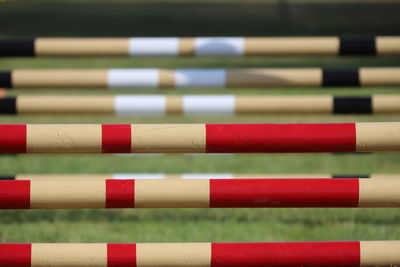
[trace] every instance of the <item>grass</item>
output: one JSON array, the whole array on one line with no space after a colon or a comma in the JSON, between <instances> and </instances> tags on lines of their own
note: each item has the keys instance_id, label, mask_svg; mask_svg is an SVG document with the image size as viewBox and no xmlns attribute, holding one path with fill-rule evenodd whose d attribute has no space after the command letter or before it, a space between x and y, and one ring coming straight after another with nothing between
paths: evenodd
<instances>
[{"instance_id":1,"label":"grass","mask_svg":"<svg viewBox=\"0 0 400 267\"><path fill-rule=\"evenodd\" d=\"M77 211L38 211L20 212L10 211L2 215L15 218L2 224L1 242L211 242L258 242L265 241L356 240L381 240L398 238L400 233L397 223L400 218L398 212L393 209L285 209L223 209L207 210L203 209L159 210L135 210L91 211L87 210Z\"/></svg>"},{"instance_id":2,"label":"grass","mask_svg":"<svg viewBox=\"0 0 400 267\"><path fill-rule=\"evenodd\" d=\"M254 35L354 35L399 34L398 1L288 1L289 6L278 6L275 1L258 1L190 1L118 1L112 4L102 1L79 2L47 1L4 3L0 9L0 21L3 37L48 36L184 36L215 35L245 36ZM137 210L52 210L0 211L0 242L171 242L220 241L231 242L335 240L375 240L400 239L400 213L396 209L147 209ZM377 153L375 154L306 155L294 154L217 156L209 157L186 157L179 155L159 157L120 157L111 155L83 156L37 156L29 155L0 157L0 174L29 173L117 173L144 172L187 173L192 172L227 173L332 173L343 174L366 173L400 173L400 155L396 153ZM130 67L183 68L321 67L330 68L354 68L362 66L399 66L399 57L344 57L340 58L324 57L255 57L251 58L162 58L81 58L77 59L61 58L40 59L0 58L0 69L28 68L126 68ZM202 117L184 118L175 116L163 118L114 117L110 116L0 116L0 123L191 123L202 122L215 123L312 122L399 121L399 115L367 116L275 116ZM23 89L10 91L10 95L27 94L125 94L130 93L203 94L222 93L245 94L318 94L357 95L378 93L391 94L397 93L400 88L285 89L281 88L265 89L240 88L228 91L202 90L181 91L177 90L149 91L61 90Z\"/></svg>"}]
</instances>

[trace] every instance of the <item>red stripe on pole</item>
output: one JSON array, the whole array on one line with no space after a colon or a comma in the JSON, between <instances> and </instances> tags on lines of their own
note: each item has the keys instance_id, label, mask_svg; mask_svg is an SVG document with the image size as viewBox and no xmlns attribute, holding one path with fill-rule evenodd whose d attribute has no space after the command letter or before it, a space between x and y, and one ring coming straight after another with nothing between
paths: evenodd
<instances>
[{"instance_id":1,"label":"red stripe on pole","mask_svg":"<svg viewBox=\"0 0 400 267\"><path fill-rule=\"evenodd\" d=\"M284 267L302 266L313 267L360 267L360 247L359 242L295 242L291 243L212 243L212 252L211 267L263 267L267 266Z\"/></svg>"},{"instance_id":2,"label":"red stripe on pole","mask_svg":"<svg viewBox=\"0 0 400 267\"><path fill-rule=\"evenodd\" d=\"M107 247L107 267L136 267L136 244L108 244Z\"/></svg>"},{"instance_id":3,"label":"red stripe on pole","mask_svg":"<svg viewBox=\"0 0 400 267\"><path fill-rule=\"evenodd\" d=\"M30 180L13 181L9 181L5 180L6 181L0 181L0 209L30 209Z\"/></svg>"},{"instance_id":4,"label":"red stripe on pole","mask_svg":"<svg viewBox=\"0 0 400 267\"><path fill-rule=\"evenodd\" d=\"M122 124L120 125L102 125L102 153L131 153L131 125L127 124Z\"/></svg>"},{"instance_id":5,"label":"red stripe on pole","mask_svg":"<svg viewBox=\"0 0 400 267\"><path fill-rule=\"evenodd\" d=\"M135 183L134 179L130 180L106 179L106 208L134 208L134 195Z\"/></svg>"},{"instance_id":6,"label":"red stripe on pole","mask_svg":"<svg viewBox=\"0 0 400 267\"><path fill-rule=\"evenodd\" d=\"M0 125L0 153L26 153L26 135L27 137L26 130L26 125Z\"/></svg>"},{"instance_id":7,"label":"red stripe on pole","mask_svg":"<svg viewBox=\"0 0 400 267\"><path fill-rule=\"evenodd\" d=\"M206 140L207 152L214 153L258 152L354 152L356 147L356 132L354 123L345 123L341 124L220 124L206 124Z\"/></svg>"},{"instance_id":8,"label":"red stripe on pole","mask_svg":"<svg viewBox=\"0 0 400 267\"><path fill-rule=\"evenodd\" d=\"M226 180L224 179L216 180L210 179L210 207L357 207L359 199L359 183L358 179L260 179L254 180L242 179Z\"/></svg>"},{"instance_id":9,"label":"red stripe on pole","mask_svg":"<svg viewBox=\"0 0 400 267\"><path fill-rule=\"evenodd\" d=\"M30 267L31 265L31 244L0 244L0 267Z\"/></svg>"}]
</instances>

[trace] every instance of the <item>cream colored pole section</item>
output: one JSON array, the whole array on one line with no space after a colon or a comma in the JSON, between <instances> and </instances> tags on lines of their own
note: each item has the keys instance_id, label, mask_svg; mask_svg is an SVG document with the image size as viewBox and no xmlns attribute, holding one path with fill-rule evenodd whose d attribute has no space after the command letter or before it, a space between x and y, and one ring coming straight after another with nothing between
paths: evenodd
<instances>
[{"instance_id":1,"label":"cream colored pole section","mask_svg":"<svg viewBox=\"0 0 400 267\"><path fill-rule=\"evenodd\" d=\"M272 37L270 38L245 38L245 55L254 56L263 56L286 55L338 55L340 45L339 38L335 37L298 37L282 38Z\"/></svg>"},{"instance_id":2,"label":"cream colored pole section","mask_svg":"<svg viewBox=\"0 0 400 267\"><path fill-rule=\"evenodd\" d=\"M16 99L17 110L19 114L114 114L114 96L43 96L31 96L18 96Z\"/></svg>"},{"instance_id":3,"label":"cream colored pole section","mask_svg":"<svg viewBox=\"0 0 400 267\"><path fill-rule=\"evenodd\" d=\"M35 41L35 54L38 56L128 56L129 38L37 38Z\"/></svg>"},{"instance_id":4,"label":"cream colored pole section","mask_svg":"<svg viewBox=\"0 0 400 267\"><path fill-rule=\"evenodd\" d=\"M400 207L400 179L396 178L388 178L384 179L359 179L359 207Z\"/></svg>"},{"instance_id":5,"label":"cream colored pole section","mask_svg":"<svg viewBox=\"0 0 400 267\"><path fill-rule=\"evenodd\" d=\"M308 69L247 69L227 70L227 87L233 88L238 87L286 87L304 87L308 86L315 87L320 87L322 84L322 69L310 68Z\"/></svg>"},{"instance_id":6,"label":"cream colored pole section","mask_svg":"<svg viewBox=\"0 0 400 267\"><path fill-rule=\"evenodd\" d=\"M182 56L194 56L195 54L195 38L180 38L179 41L179 55Z\"/></svg>"},{"instance_id":7,"label":"cream colored pole section","mask_svg":"<svg viewBox=\"0 0 400 267\"><path fill-rule=\"evenodd\" d=\"M376 37L376 44L377 54L380 55L396 55L400 54L400 37L378 36L380 37Z\"/></svg>"},{"instance_id":8,"label":"cream colored pole section","mask_svg":"<svg viewBox=\"0 0 400 267\"><path fill-rule=\"evenodd\" d=\"M321 95L322 96L236 96L236 105L235 110L236 114L331 114L333 111L333 97Z\"/></svg>"},{"instance_id":9,"label":"cream colored pole section","mask_svg":"<svg viewBox=\"0 0 400 267\"><path fill-rule=\"evenodd\" d=\"M167 102L166 107L167 105L167 112L165 112L169 115L182 115L183 113L183 97L181 96L167 96Z\"/></svg>"},{"instance_id":10,"label":"cream colored pole section","mask_svg":"<svg viewBox=\"0 0 400 267\"><path fill-rule=\"evenodd\" d=\"M210 188L210 183L208 179L185 180L175 179L169 180L135 180L135 208L166 208L209 207L210 193L209 186Z\"/></svg>"},{"instance_id":11,"label":"cream colored pole section","mask_svg":"<svg viewBox=\"0 0 400 267\"><path fill-rule=\"evenodd\" d=\"M385 179L389 178L393 178L400 179L400 173L398 174L371 174L370 177L371 178Z\"/></svg>"},{"instance_id":12,"label":"cream colored pole section","mask_svg":"<svg viewBox=\"0 0 400 267\"><path fill-rule=\"evenodd\" d=\"M101 125L97 124L87 125L76 125L72 124L60 125L53 124L46 125L42 124L27 124L27 152L30 153L100 153L102 150L102 132Z\"/></svg>"},{"instance_id":13,"label":"cream colored pole section","mask_svg":"<svg viewBox=\"0 0 400 267\"><path fill-rule=\"evenodd\" d=\"M377 266L382 267L391 267L400 266L400 241L360 241L360 267L375 267Z\"/></svg>"},{"instance_id":14,"label":"cream colored pole section","mask_svg":"<svg viewBox=\"0 0 400 267\"><path fill-rule=\"evenodd\" d=\"M400 84L400 68L393 67L390 67L386 68L360 68L359 72L360 78L360 82L361 86L399 86Z\"/></svg>"},{"instance_id":15,"label":"cream colored pole section","mask_svg":"<svg viewBox=\"0 0 400 267\"><path fill-rule=\"evenodd\" d=\"M374 114L396 114L400 113L400 95L375 95L373 96L372 97L372 109Z\"/></svg>"},{"instance_id":16,"label":"cream colored pole section","mask_svg":"<svg viewBox=\"0 0 400 267\"><path fill-rule=\"evenodd\" d=\"M141 124L132 124L132 152L137 153L200 153L206 151L206 129L205 124Z\"/></svg>"},{"instance_id":17,"label":"cream colored pole section","mask_svg":"<svg viewBox=\"0 0 400 267\"><path fill-rule=\"evenodd\" d=\"M32 243L31 267L107 267L107 244L61 244L47 243L38 244Z\"/></svg>"},{"instance_id":18,"label":"cream colored pole section","mask_svg":"<svg viewBox=\"0 0 400 267\"><path fill-rule=\"evenodd\" d=\"M159 74L159 87L162 88L175 88L175 83L176 85L175 78L175 72L174 70L160 69Z\"/></svg>"},{"instance_id":19,"label":"cream colored pole section","mask_svg":"<svg viewBox=\"0 0 400 267\"><path fill-rule=\"evenodd\" d=\"M108 78L107 70L12 70L12 84L14 88L50 88L54 87L59 88L67 88L71 87L76 88L108 88L107 76Z\"/></svg>"},{"instance_id":20,"label":"cream colored pole section","mask_svg":"<svg viewBox=\"0 0 400 267\"><path fill-rule=\"evenodd\" d=\"M376 123L356 123L356 151L359 152L390 151L400 151L400 122L378 122Z\"/></svg>"},{"instance_id":21,"label":"cream colored pole section","mask_svg":"<svg viewBox=\"0 0 400 267\"><path fill-rule=\"evenodd\" d=\"M152 243L154 244L146 243L140 243L136 245L137 267L211 267L211 243Z\"/></svg>"},{"instance_id":22,"label":"cream colored pole section","mask_svg":"<svg viewBox=\"0 0 400 267\"><path fill-rule=\"evenodd\" d=\"M41 209L66 208L70 209L93 208L105 208L106 198L106 189L105 180L84 180L59 180L55 181L43 180L31 180L31 209Z\"/></svg>"},{"instance_id":23,"label":"cream colored pole section","mask_svg":"<svg viewBox=\"0 0 400 267\"><path fill-rule=\"evenodd\" d=\"M112 179L112 175L110 174L96 174L92 175L88 174L82 174L84 175L79 174L73 175L75 174L23 174L19 175L16 175L16 180L33 180L48 181L69 180L99 180Z\"/></svg>"}]
</instances>

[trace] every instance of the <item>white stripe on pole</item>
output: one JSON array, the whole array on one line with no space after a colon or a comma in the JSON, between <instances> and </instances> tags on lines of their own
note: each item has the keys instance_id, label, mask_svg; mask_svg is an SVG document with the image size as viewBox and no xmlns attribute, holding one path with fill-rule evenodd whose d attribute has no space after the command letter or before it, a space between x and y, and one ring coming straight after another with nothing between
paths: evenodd
<instances>
[{"instance_id":1,"label":"white stripe on pole","mask_svg":"<svg viewBox=\"0 0 400 267\"><path fill-rule=\"evenodd\" d=\"M175 73L176 88L224 88L226 81L226 71L223 69L177 69Z\"/></svg>"},{"instance_id":2,"label":"white stripe on pole","mask_svg":"<svg viewBox=\"0 0 400 267\"><path fill-rule=\"evenodd\" d=\"M165 179L167 175L158 173L151 174L153 173L139 174L141 173L137 174L134 173L130 174L116 174L112 175L112 179Z\"/></svg>"},{"instance_id":3,"label":"white stripe on pole","mask_svg":"<svg viewBox=\"0 0 400 267\"><path fill-rule=\"evenodd\" d=\"M110 69L108 73L108 86L111 88L157 88L159 84L159 69Z\"/></svg>"},{"instance_id":4,"label":"white stripe on pole","mask_svg":"<svg viewBox=\"0 0 400 267\"><path fill-rule=\"evenodd\" d=\"M183 97L183 110L185 115L233 115L235 112L235 96L231 95L219 95L221 96L213 95L189 95Z\"/></svg>"},{"instance_id":5,"label":"white stripe on pole","mask_svg":"<svg viewBox=\"0 0 400 267\"><path fill-rule=\"evenodd\" d=\"M204 37L200 37L195 39L195 54L199 56L239 56L244 54L244 38L240 37L236 37L224 38L216 37L210 38Z\"/></svg>"},{"instance_id":6,"label":"white stripe on pole","mask_svg":"<svg viewBox=\"0 0 400 267\"><path fill-rule=\"evenodd\" d=\"M113 154L120 157L140 157L138 158L143 157L153 157L168 156L168 154L158 153L139 154L136 154L132 153L134 154L122 153L116 153L118 154Z\"/></svg>"},{"instance_id":7,"label":"white stripe on pole","mask_svg":"<svg viewBox=\"0 0 400 267\"><path fill-rule=\"evenodd\" d=\"M215 174L211 173L207 173L203 174L199 173L192 173L188 174L182 174L182 179L233 179L234 177L234 175L233 174L225 173L219 173Z\"/></svg>"},{"instance_id":8,"label":"white stripe on pole","mask_svg":"<svg viewBox=\"0 0 400 267\"><path fill-rule=\"evenodd\" d=\"M174 154L174 157L178 156L193 157L221 157L230 156L235 156L238 154L232 153L214 153L210 154L204 153L184 153L182 154ZM117 153L116 156L125 157L154 157L167 156L171 156L172 154L155 153L141 154L142 153L134 154L135 153L131 154L124 153L126 154Z\"/></svg>"},{"instance_id":9,"label":"white stripe on pole","mask_svg":"<svg viewBox=\"0 0 400 267\"><path fill-rule=\"evenodd\" d=\"M118 115L148 116L160 116L165 115L166 107L166 96L162 95L135 95L131 96L121 95L117 95L115 98L115 113Z\"/></svg>"},{"instance_id":10,"label":"white stripe on pole","mask_svg":"<svg viewBox=\"0 0 400 267\"><path fill-rule=\"evenodd\" d=\"M179 49L179 38L129 38L129 55L134 56L174 56L178 55Z\"/></svg>"}]
</instances>

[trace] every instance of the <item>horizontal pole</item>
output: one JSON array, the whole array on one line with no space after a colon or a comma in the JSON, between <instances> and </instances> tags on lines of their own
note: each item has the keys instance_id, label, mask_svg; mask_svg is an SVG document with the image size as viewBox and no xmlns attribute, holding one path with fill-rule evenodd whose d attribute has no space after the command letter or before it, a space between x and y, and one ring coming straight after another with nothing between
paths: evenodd
<instances>
[{"instance_id":1,"label":"horizontal pole","mask_svg":"<svg viewBox=\"0 0 400 267\"><path fill-rule=\"evenodd\" d=\"M117 157L122 157L145 158L153 158L174 156L193 158L206 157L204 158L221 157L233 157L239 155L236 153L128 153L118 153L114 154L111 154ZM372 154L372 152L361 152L357 153L351 152L333 152L330 154L339 156L342 155L348 155L359 156ZM6 153L0 153L0 157L13 157L22 156L26 154ZM71 154L69 155L73 155L75 154Z\"/></svg>"},{"instance_id":2,"label":"horizontal pole","mask_svg":"<svg viewBox=\"0 0 400 267\"><path fill-rule=\"evenodd\" d=\"M96 69L36 70L16 70L0 72L0 87L11 88L113 88L117 89L140 88L241 88L298 87L357 87L380 86L400 86L400 68L392 67L385 68L333 69L309 68L279 68L239 69Z\"/></svg>"},{"instance_id":3,"label":"horizontal pole","mask_svg":"<svg viewBox=\"0 0 400 267\"><path fill-rule=\"evenodd\" d=\"M0 114L10 114L33 115L42 114L51 115L74 114L132 116L165 116L170 115L193 116L217 116L295 114L400 114L400 95L380 95L347 97L326 95L292 95L288 96L282 95L164 95L89 95L82 96L77 95L20 95L22 96L0 98Z\"/></svg>"},{"instance_id":4,"label":"horizontal pole","mask_svg":"<svg viewBox=\"0 0 400 267\"><path fill-rule=\"evenodd\" d=\"M297 56L311 56L322 55L333 56L338 55L342 56L355 55L359 56L388 55L400 55L400 36L372 36L370 37L202 37L186 38L164 37L108 38L42 38L20 39L0 39L0 56L36 56L40 57L53 56L142 56L168 56L172 57L181 56Z\"/></svg>"},{"instance_id":5,"label":"horizontal pole","mask_svg":"<svg viewBox=\"0 0 400 267\"><path fill-rule=\"evenodd\" d=\"M306 266L311 267L365 267L369 266L384 267L400 265L400 241L348 241L344 242L303 242L255 243L130 243L126 244L98 243L62 243L0 244L0 267L58 267L63 266L86 267L90 266L113 267L124 267L128 266L137 267L162 267L169 266L184 267L188 266L195 267L226 267L230 266L245 267L271 267L275 266L298 267Z\"/></svg>"},{"instance_id":6,"label":"horizontal pole","mask_svg":"<svg viewBox=\"0 0 400 267\"><path fill-rule=\"evenodd\" d=\"M50 181L63 179L78 180L95 180L118 179L149 179L153 180L162 179L255 179L272 178L276 179L287 178L295 179L300 178L307 179L324 178L328 179L331 178L335 179L346 178L370 178L377 179L400 178L400 174L389 173L381 174L374 173L366 174L341 174L319 173L287 173L289 174L281 173L239 173L187 173L183 174L157 173L117 173L115 174L24 174L4 175L0 175L0 180L46 180Z\"/></svg>"},{"instance_id":7,"label":"horizontal pole","mask_svg":"<svg viewBox=\"0 0 400 267\"><path fill-rule=\"evenodd\" d=\"M400 151L400 122L379 122L375 123L333 123L311 124L110 124L38 124L16 125L0 125L0 153L5 154L32 153L286 153L353 152Z\"/></svg>"},{"instance_id":8,"label":"horizontal pole","mask_svg":"<svg viewBox=\"0 0 400 267\"><path fill-rule=\"evenodd\" d=\"M351 178L349 179L189 179L185 180L179 179L160 180L142 179L137 180L133 179L83 179L79 180L61 179L51 181L47 179L23 180L0 180L0 209L63 209L104 208L231 208L306 207L400 207L400 179L396 178L389 179L361 179Z\"/></svg>"}]
</instances>

